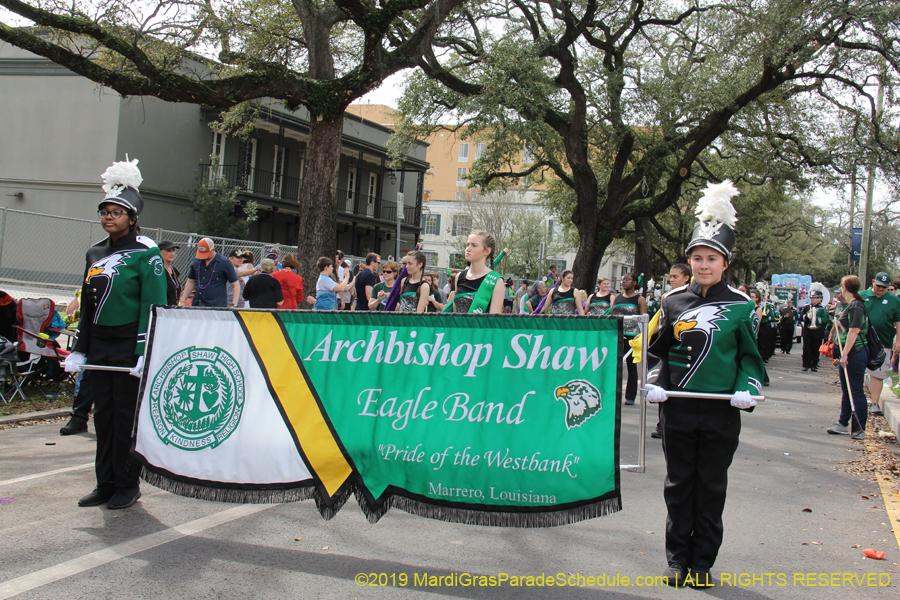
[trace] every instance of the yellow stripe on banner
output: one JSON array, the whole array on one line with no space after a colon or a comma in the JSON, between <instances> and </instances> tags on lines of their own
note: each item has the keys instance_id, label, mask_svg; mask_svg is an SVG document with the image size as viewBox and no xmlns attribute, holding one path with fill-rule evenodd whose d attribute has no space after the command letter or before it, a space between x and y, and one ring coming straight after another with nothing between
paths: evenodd
<instances>
[{"instance_id":1,"label":"yellow stripe on banner","mask_svg":"<svg viewBox=\"0 0 900 600\"><path fill-rule=\"evenodd\" d=\"M279 402L291 425L311 467L322 482L329 496L333 496L351 474L352 470L340 449L329 428L279 325L272 313L240 312L240 317L243 321L265 368L266 374Z\"/></svg>"}]
</instances>

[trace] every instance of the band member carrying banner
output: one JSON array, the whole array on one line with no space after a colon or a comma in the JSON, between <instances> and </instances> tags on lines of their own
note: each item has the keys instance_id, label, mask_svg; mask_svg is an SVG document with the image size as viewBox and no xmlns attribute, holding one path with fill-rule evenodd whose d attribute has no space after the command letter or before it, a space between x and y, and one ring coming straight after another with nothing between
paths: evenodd
<instances>
[{"instance_id":1,"label":"band member carrying banner","mask_svg":"<svg viewBox=\"0 0 900 600\"><path fill-rule=\"evenodd\" d=\"M446 305L442 312L466 313L473 314L486 313L501 313L505 296L505 284L500 275L489 267L495 263L494 256L496 249L496 243L492 235L484 231L475 231L468 236L465 253L465 258L470 266L457 274L455 282L455 291L451 292Z\"/></svg>"},{"instance_id":2,"label":"band member carrying banner","mask_svg":"<svg viewBox=\"0 0 900 600\"><path fill-rule=\"evenodd\" d=\"M726 498L727 472L739 442L741 409L751 409L757 404L751 394L758 394L762 386L763 364L756 347L752 317L754 304L747 295L727 285L722 279L735 243L735 212L729 200L740 192L727 180L720 184L708 186L697 208L698 222L686 251L695 278L691 284L666 294L661 302L659 332L648 352L648 402L663 403L661 421L667 472L664 493L668 514L666 526L667 581L669 585L707 587L715 584L710 572L722 542L723 532L722 515ZM669 397L666 391L731 394L731 402L697 397Z\"/></svg>"}]
</instances>

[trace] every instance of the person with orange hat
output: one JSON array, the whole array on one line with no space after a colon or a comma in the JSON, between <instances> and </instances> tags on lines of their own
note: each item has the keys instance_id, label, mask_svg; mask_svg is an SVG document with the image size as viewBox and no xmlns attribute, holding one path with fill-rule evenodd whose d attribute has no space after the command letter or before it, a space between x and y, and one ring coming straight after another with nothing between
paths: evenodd
<instances>
[{"instance_id":1,"label":"person with orange hat","mask_svg":"<svg viewBox=\"0 0 900 600\"><path fill-rule=\"evenodd\" d=\"M234 267L228 259L216 252L213 241L209 238L202 238L198 244L195 258L192 262L182 296L182 304L194 294L191 306L204 307L234 307L239 303L240 285L232 286L231 299L226 296L226 282L235 283L237 279L237 274Z\"/></svg>"}]
</instances>

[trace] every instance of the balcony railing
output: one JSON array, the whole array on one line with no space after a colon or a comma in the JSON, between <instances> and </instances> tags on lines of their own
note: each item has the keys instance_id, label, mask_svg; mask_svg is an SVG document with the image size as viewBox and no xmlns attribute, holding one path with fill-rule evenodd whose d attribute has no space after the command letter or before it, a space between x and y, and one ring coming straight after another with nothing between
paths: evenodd
<instances>
[{"instance_id":1,"label":"balcony railing","mask_svg":"<svg viewBox=\"0 0 900 600\"><path fill-rule=\"evenodd\" d=\"M239 178L239 169L237 165L225 165L215 166L207 164L200 164L201 181L208 182L212 176L224 180L227 187L272 198L296 202L299 201L301 179L282 175L277 195L275 191L275 173L259 169L250 169L244 177ZM338 189L336 192L337 210L339 214L363 216L396 223L397 213L397 206L396 202L362 194L356 196L345 190ZM408 226L420 227L420 219L415 207L403 205L403 223Z\"/></svg>"}]
</instances>

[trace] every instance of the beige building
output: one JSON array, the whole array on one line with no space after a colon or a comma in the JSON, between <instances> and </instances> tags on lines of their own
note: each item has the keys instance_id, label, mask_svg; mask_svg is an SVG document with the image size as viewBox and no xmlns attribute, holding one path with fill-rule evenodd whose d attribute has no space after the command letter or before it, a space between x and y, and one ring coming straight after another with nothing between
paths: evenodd
<instances>
[{"instance_id":1,"label":"beige building","mask_svg":"<svg viewBox=\"0 0 900 600\"><path fill-rule=\"evenodd\" d=\"M426 159L430 166L423 185L422 244L430 265L442 272L459 265L462 258L458 256L456 238L468 234L472 226L471 216L464 213L459 204L468 194L474 199L478 198L479 188L469 188L467 178L469 170L484 150L485 144L476 140L461 140L459 131L438 131L422 141L427 144ZM633 268L633 255L610 248L597 276L612 279L617 285L622 275ZM350 106L347 111L372 122L391 127L397 122L396 110L384 105L361 104ZM561 231L561 224L535 202L539 192L538 186L529 186L527 180L520 186L522 206L529 210L541 211L544 215L548 240ZM545 267L555 263L560 271L572 266L576 254L573 249L561 256L545 256ZM527 146L523 143L520 165L530 163ZM537 264L530 274L533 278L540 274Z\"/></svg>"}]
</instances>

